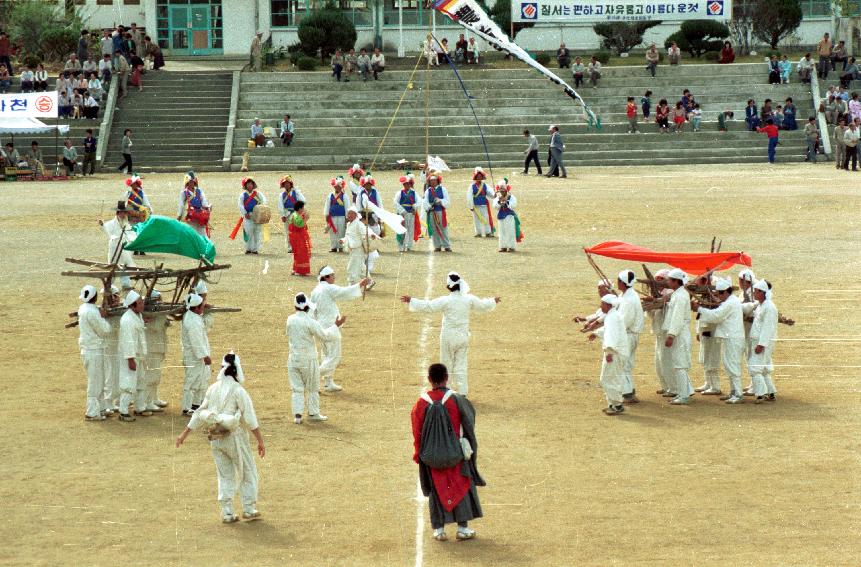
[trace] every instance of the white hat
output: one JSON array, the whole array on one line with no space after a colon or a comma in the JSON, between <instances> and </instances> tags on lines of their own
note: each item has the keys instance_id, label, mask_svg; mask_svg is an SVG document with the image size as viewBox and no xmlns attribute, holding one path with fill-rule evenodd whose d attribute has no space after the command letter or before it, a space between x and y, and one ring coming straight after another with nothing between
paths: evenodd
<instances>
[{"instance_id":1,"label":"white hat","mask_svg":"<svg viewBox=\"0 0 861 567\"><path fill-rule=\"evenodd\" d=\"M719 278L715 284L716 291L721 292L733 289L732 288L732 283L729 279Z\"/></svg>"},{"instance_id":2,"label":"white hat","mask_svg":"<svg viewBox=\"0 0 861 567\"><path fill-rule=\"evenodd\" d=\"M749 269L744 269L738 273L738 280L743 280L751 282L755 281L755 275L753 271Z\"/></svg>"},{"instance_id":3,"label":"white hat","mask_svg":"<svg viewBox=\"0 0 861 567\"><path fill-rule=\"evenodd\" d=\"M236 381L241 384L245 381L244 373L241 366L240 357L231 350L228 354L223 357L221 366L221 370L217 376L217 380L221 380L226 378L225 371L229 366L229 364L226 360L227 356L232 355L234 356L234 362L237 372Z\"/></svg>"},{"instance_id":4,"label":"white hat","mask_svg":"<svg viewBox=\"0 0 861 567\"><path fill-rule=\"evenodd\" d=\"M150 294L150 299L159 299L161 298L161 294L158 290L154 289L153 289Z\"/></svg>"},{"instance_id":5,"label":"white hat","mask_svg":"<svg viewBox=\"0 0 861 567\"><path fill-rule=\"evenodd\" d=\"M85 302L89 302L92 298L96 296L98 290L92 285L85 285L80 292L79 299Z\"/></svg>"},{"instance_id":6,"label":"white hat","mask_svg":"<svg viewBox=\"0 0 861 567\"><path fill-rule=\"evenodd\" d=\"M208 293L208 289L205 282L201 278L197 283L194 288L195 293L200 295Z\"/></svg>"},{"instance_id":7,"label":"white hat","mask_svg":"<svg viewBox=\"0 0 861 567\"><path fill-rule=\"evenodd\" d=\"M203 302L203 298L199 295L195 293L190 293L186 298L185 302L188 309L200 306Z\"/></svg>"},{"instance_id":8,"label":"white hat","mask_svg":"<svg viewBox=\"0 0 861 567\"><path fill-rule=\"evenodd\" d=\"M130 290L127 294L122 305L127 308L129 307L141 298L140 294L134 290Z\"/></svg>"},{"instance_id":9,"label":"white hat","mask_svg":"<svg viewBox=\"0 0 861 567\"><path fill-rule=\"evenodd\" d=\"M605 303L612 306L617 306L619 302L619 298L612 294L605 294L601 299L602 303Z\"/></svg>"},{"instance_id":10,"label":"white hat","mask_svg":"<svg viewBox=\"0 0 861 567\"><path fill-rule=\"evenodd\" d=\"M110 294L115 295L120 293L120 291L115 285L111 285L109 290ZM102 288L101 293L106 293L106 289Z\"/></svg>"},{"instance_id":11,"label":"white hat","mask_svg":"<svg viewBox=\"0 0 861 567\"><path fill-rule=\"evenodd\" d=\"M665 269L659 269L654 275L655 278L667 278L671 270L663 268Z\"/></svg>"},{"instance_id":12,"label":"white hat","mask_svg":"<svg viewBox=\"0 0 861 567\"><path fill-rule=\"evenodd\" d=\"M549 126L548 131L552 131L553 129L557 127L555 124L553 124Z\"/></svg>"},{"instance_id":13,"label":"white hat","mask_svg":"<svg viewBox=\"0 0 861 567\"><path fill-rule=\"evenodd\" d=\"M635 273L631 270L624 270L618 273L618 279L624 283L628 286L631 286L635 282L636 278Z\"/></svg>"},{"instance_id":14,"label":"white hat","mask_svg":"<svg viewBox=\"0 0 861 567\"><path fill-rule=\"evenodd\" d=\"M469 292L469 287L466 281L456 272L452 271L447 274L447 279L446 281L447 287L452 287L459 284L459 288L461 292L465 294Z\"/></svg>"},{"instance_id":15,"label":"white hat","mask_svg":"<svg viewBox=\"0 0 861 567\"><path fill-rule=\"evenodd\" d=\"M353 212L357 214L359 214L359 209L354 205L353 205L349 207L348 212Z\"/></svg>"},{"instance_id":16,"label":"white hat","mask_svg":"<svg viewBox=\"0 0 861 567\"><path fill-rule=\"evenodd\" d=\"M321 281L326 277L335 273L334 269L327 265L326 264L320 271L318 275L318 280Z\"/></svg>"},{"instance_id":17,"label":"white hat","mask_svg":"<svg viewBox=\"0 0 861 567\"><path fill-rule=\"evenodd\" d=\"M765 279L761 279L756 281L753 285L753 289L765 292L767 295L770 290L768 283Z\"/></svg>"},{"instance_id":18,"label":"white hat","mask_svg":"<svg viewBox=\"0 0 861 567\"><path fill-rule=\"evenodd\" d=\"M309 307L312 311L316 308L315 304L311 303L305 293L301 292L295 295L294 302L294 306L298 309L305 309L305 307Z\"/></svg>"},{"instance_id":19,"label":"white hat","mask_svg":"<svg viewBox=\"0 0 861 567\"><path fill-rule=\"evenodd\" d=\"M687 283L687 277L686 273L682 270L678 268L673 268L668 273L667 277L671 279L676 279L683 282L683 283Z\"/></svg>"}]
</instances>

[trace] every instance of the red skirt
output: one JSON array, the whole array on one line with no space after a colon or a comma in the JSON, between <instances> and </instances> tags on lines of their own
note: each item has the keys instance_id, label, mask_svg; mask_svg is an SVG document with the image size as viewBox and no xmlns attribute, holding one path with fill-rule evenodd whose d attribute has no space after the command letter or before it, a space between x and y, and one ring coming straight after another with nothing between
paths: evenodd
<instances>
[{"instance_id":1,"label":"red skirt","mask_svg":"<svg viewBox=\"0 0 861 567\"><path fill-rule=\"evenodd\" d=\"M311 254L311 240L307 226L300 228L296 227L292 223L288 225L289 235L289 239L293 252L293 264L292 271L297 274L302 275L309 275L311 272L311 266L310 262Z\"/></svg>"}]
</instances>

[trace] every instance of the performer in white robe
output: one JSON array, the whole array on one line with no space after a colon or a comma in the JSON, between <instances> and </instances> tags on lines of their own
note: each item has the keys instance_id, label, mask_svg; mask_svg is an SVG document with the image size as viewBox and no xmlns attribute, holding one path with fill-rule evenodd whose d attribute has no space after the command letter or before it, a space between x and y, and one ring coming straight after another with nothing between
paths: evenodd
<instances>
[{"instance_id":1,"label":"performer in white robe","mask_svg":"<svg viewBox=\"0 0 861 567\"><path fill-rule=\"evenodd\" d=\"M108 245L107 262L111 264L116 263L120 269L127 267L135 267L132 253L123 249L123 246L133 241L137 235L132 229L128 219L128 209L125 201L119 201L115 210L116 214L115 218L108 221L98 221L103 230L108 237ZM131 279L126 275L120 275L120 281L123 289L131 289Z\"/></svg>"},{"instance_id":2,"label":"performer in white robe","mask_svg":"<svg viewBox=\"0 0 861 567\"><path fill-rule=\"evenodd\" d=\"M324 390L328 392L335 392L343 389L340 385L334 382L334 373L341 361L341 334L339 329L335 324L340 316L337 301L351 300L361 297L362 289L366 287L370 280L365 277L357 283L346 287L335 285L335 271L329 266L324 266L318 274L318 284L311 293L310 300L315 307L312 314L315 320L325 329L334 327L333 338L321 341L322 361L319 366L319 373L324 385Z\"/></svg>"},{"instance_id":3,"label":"performer in white robe","mask_svg":"<svg viewBox=\"0 0 861 567\"><path fill-rule=\"evenodd\" d=\"M144 382L147 394L146 399L147 403L146 410L153 412L162 412L164 407L159 405L158 390L161 379L161 369L165 358L167 342L167 329L170 325L170 321L165 313L148 313L145 317L145 330L147 346L146 367ZM150 304L157 305L161 300L161 293L153 289L150 295Z\"/></svg>"},{"instance_id":4,"label":"performer in white robe","mask_svg":"<svg viewBox=\"0 0 861 567\"><path fill-rule=\"evenodd\" d=\"M475 237L492 237L494 233L494 222L491 214L489 205L495 197L494 189L489 186L486 182L486 175L481 167L475 167L472 177L472 182L468 188L466 193L468 209L472 212L474 223Z\"/></svg>"},{"instance_id":5,"label":"performer in white robe","mask_svg":"<svg viewBox=\"0 0 861 567\"><path fill-rule=\"evenodd\" d=\"M193 289L194 293L200 296L203 301L204 310L202 315L207 334L210 332L214 324L214 314L208 310L211 305L207 302L208 294L208 287L203 279L198 280Z\"/></svg>"},{"instance_id":6,"label":"performer in white robe","mask_svg":"<svg viewBox=\"0 0 861 567\"><path fill-rule=\"evenodd\" d=\"M772 379L773 366L772 357L777 336L778 310L772 300L772 288L766 280L760 279L753 286L753 294L756 305L752 311L754 319L751 328L750 338L752 347L748 361L748 368L754 388L755 403L759 403L776 400L776 389ZM752 306L746 303L745 310L749 313Z\"/></svg>"},{"instance_id":7,"label":"performer in white robe","mask_svg":"<svg viewBox=\"0 0 861 567\"><path fill-rule=\"evenodd\" d=\"M110 316L106 319L111 328L105 342L106 358L104 393L102 403L102 407L107 417L119 412L119 400L120 396L119 381L120 366L124 362L120 359L119 350L119 333L121 316ZM102 293L107 295L106 305L109 308L121 306L120 295L120 290L112 284L109 291L102 289Z\"/></svg>"},{"instance_id":8,"label":"performer in white robe","mask_svg":"<svg viewBox=\"0 0 861 567\"><path fill-rule=\"evenodd\" d=\"M111 325L105 320L104 311L96 305L98 294L96 288L91 285L86 285L82 289L79 297L82 303L78 310L79 344L81 357L87 376L87 398L85 416L85 421L101 421L106 419L102 403L107 367L107 360L106 341L111 331Z\"/></svg>"},{"instance_id":9,"label":"performer in white robe","mask_svg":"<svg viewBox=\"0 0 861 567\"><path fill-rule=\"evenodd\" d=\"M755 274L752 270L745 268L738 273L738 281L741 292L740 300L743 304L751 304L755 303L753 296L753 285L756 280ZM750 332L752 324L752 314L753 308L751 307L746 315L744 319L745 339L745 349L743 355L745 362L749 359L752 348L750 344ZM750 382L744 392L744 396L754 396L752 382Z\"/></svg>"},{"instance_id":10,"label":"performer in white robe","mask_svg":"<svg viewBox=\"0 0 861 567\"><path fill-rule=\"evenodd\" d=\"M511 192L511 186L504 177L501 181L496 183L496 192L492 202L493 210L496 211L496 217L498 226L499 242L499 252L513 252L516 250L518 234L517 227L517 218L516 209L518 204L516 198Z\"/></svg>"},{"instance_id":11,"label":"performer in white robe","mask_svg":"<svg viewBox=\"0 0 861 567\"><path fill-rule=\"evenodd\" d=\"M605 314L603 326L589 336L590 342L599 336L602 340L602 360L600 380L608 405L603 411L607 415L611 416L620 414L624 411L623 393L626 387L626 381L624 367L629 347L628 341L629 335L626 329L623 315L617 308L623 300L611 294L606 294L601 301L601 310Z\"/></svg>"},{"instance_id":12,"label":"performer in white robe","mask_svg":"<svg viewBox=\"0 0 861 567\"><path fill-rule=\"evenodd\" d=\"M300 201L307 202L305 196L295 186L292 176L286 175L279 180L279 186L282 190L278 200L278 211L283 225L288 248L288 254L292 252L292 247L289 240L288 217L294 212L296 203Z\"/></svg>"},{"instance_id":13,"label":"performer in white robe","mask_svg":"<svg viewBox=\"0 0 861 567\"><path fill-rule=\"evenodd\" d=\"M669 356L663 356L665 349L664 344L666 337L663 327L666 309L666 303L659 308L650 310L646 313L651 320L651 329L655 339L654 365L660 388L655 393L670 397L674 387L672 366L667 364L670 360ZM669 269L660 269L654 275L655 281L661 283L665 282ZM663 288L659 297L666 302L673 291L668 288Z\"/></svg>"},{"instance_id":14,"label":"performer in white robe","mask_svg":"<svg viewBox=\"0 0 861 567\"><path fill-rule=\"evenodd\" d=\"M206 238L210 238L207 232L207 225L196 222L193 217L194 214L210 208L210 204L207 199L204 192L199 186L199 180L193 171L189 171L184 178L184 188L179 192L178 201L177 220L185 222L191 227L200 235Z\"/></svg>"},{"instance_id":15,"label":"performer in white robe","mask_svg":"<svg viewBox=\"0 0 861 567\"><path fill-rule=\"evenodd\" d=\"M696 337L699 344L698 362L703 365L705 383L701 387L695 388L695 392L705 395L722 395L720 380L721 351L722 343L715 336L717 324L697 318L696 325ZM719 278L712 277L712 281L703 276L699 276L694 282L699 286L707 286L718 282Z\"/></svg>"},{"instance_id":16,"label":"performer in white robe","mask_svg":"<svg viewBox=\"0 0 861 567\"><path fill-rule=\"evenodd\" d=\"M592 331L598 328L602 325L606 315L603 310L599 305L598 309L592 314L584 316L577 316L573 317L573 321L587 323L583 326L585 330ZM603 298L607 294L615 295L612 283L602 279L597 281L597 289L599 298Z\"/></svg>"},{"instance_id":17,"label":"performer in white robe","mask_svg":"<svg viewBox=\"0 0 861 567\"><path fill-rule=\"evenodd\" d=\"M357 283L366 276L366 256L379 254L373 247L372 241L376 241L382 238L370 230L359 217L358 210L354 204L347 213L347 228L343 243L349 253L347 268L347 280L350 285ZM369 291L376 284L371 277L370 262L367 267L367 277L371 279L367 287ZM369 245L371 249L367 250Z\"/></svg>"},{"instance_id":18,"label":"performer in white robe","mask_svg":"<svg viewBox=\"0 0 861 567\"><path fill-rule=\"evenodd\" d=\"M432 235L435 251L444 250L451 253L451 244L448 233L448 225L447 212L450 202L448 191L441 185L442 179L441 175L435 172L430 172L427 176L427 187L424 193L422 208L428 219L428 230Z\"/></svg>"},{"instance_id":19,"label":"performer in white robe","mask_svg":"<svg viewBox=\"0 0 861 567\"><path fill-rule=\"evenodd\" d=\"M471 312L482 313L492 311L501 300L499 297L479 298L469 293L469 285L455 272L450 272L447 277L446 286L450 294L430 300L417 299L407 295L401 297L401 301L408 304L410 312L443 312L440 336L440 362L448 368L450 373L455 379L458 395L469 396L468 377L469 325Z\"/></svg>"},{"instance_id":20,"label":"performer in white robe","mask_svg":"<svg viewBox=\"0 0 861 567\"><path fill-rule=\"evenodd\" d=\"M643 331L645 319L640 298L633 286L636 281L635 273L631 270L623 270L618 274L617 285L622 293L620 297L619 310L624 322L628 336L628 352L624 357L623 375L624 379L623 395L626 403L638 403L633 375L636 353L639 341L639 334Z\"/></svg>"},{"instance_id":21,"label":"performer in white robe","mask_svg":"<svg viewBox=\"0 0 861 567\"><path fill-rule=\"evenodd\" d=\"M288 317L286 325L289 346L288 375L292 392L292 411L294 415L294 423L301 424L306 407L305 398L307 393L307 408L309 421L325 421L329 418L320 412L319 378L320 378L315 340L328 341L335 338L337 328L344 323L346 317L338 317L330 327L325 328L311 316L310 312L314 306L309 301L304 293L298 293L294 300L295 313Z\"/></svg>"},{"instance_id":22,"label":"performer in white robe","mask_svg":"<svg viewBox=\"0 0 861 567\"><path fill-rule=\"evenodd\" d=\"M412 250L416 237L416 221L420 222L418 217L420 206L418 203L418 195L414 189L414 176L411 174L400 176L399 181L402 185L402 189L395 193L393 202L395 212L402 217L406 233L397 237L399 251L403 252Z\"/></svg>"},{"instance_id":23,"label":"performer in white robe","mask_svg":"<svg viewBox=\"0 0 861 567\"><path fill-rule=\"evenodd\" d=\"M381 200L376 185L376 181L369 172L359 179L361 189L358 195L356 206L362 212L366 214L366 220L369 224L371 231L380 236L385 236L384 229L379 216L372 211L371 205L383 209Z\"/></svg>"},{"instance_id":24,"label":"performer in white robe","mask_svg":"<svg viewBox=\"0 0 861 567\"><path fill-rule=\"evenodd\" d=\"M145 334L145 324L141 314L144 308L144 300L136 291L130 290L122 304L128 309L121 317L119 339L119 350L121 360L119 382L120 392L119 420L124 421L135 421L129 410L130 405L134 402L135 409L134 414L138 416L151 416L152 412L146 411L145 366L146 362L147 348Z\"/></svg>"},{"instance_id":25,"label":"performer in white robe","mask_svg":"<svg viewBox=\"0 0 861 567\"><path fill-rule=\"evenodd\" d=\"M199 410L194 413L185 429L176 440L176 448L180 447L191 431L203 427L207 434L216 466L218 482L218 497L223 523L233 523L239 520L234 511L233 502L238 488L243 510L243 519L251 521L260 519L261 515L256 508L259 481L256 465L249 442L248 431L253 434L257 442L257 452L261 459L265 457L265 445L256 414L250 397L242 385L245 380L239 357L232 352L223 358L221 370L215 383L208 388Z\"/></svg>"},{"instance_id":26,"label":"performer in white robe","mask_svg":"<svg viewBox=\"0 0 861 567\"><path fill-rule=\"evenodd\" d=\"M343 246L341 241L345 236L347 223L346 218L347 211L351 205L350 197L345 194L345 190L346 182L342 176L338 176L330 180L330 184L334 190L329 194L324 202L323 214L325 220L326 228L330 241L330 252L339 252L343 250Z\"/></svg>"},{"instance_id":27,"label":"performer in white robe","mask_svg":"<svg viewBox=\"0 0 861 567\"><path fill-rule=\"evenodd\" d=\"M249 177L242 178L242 191L239 195L237 202L239 211L244 219L242 226L245 237L245 253L255 255L259 253L262 242L263 225L253 221L252 216L253 209L259 204L267 205L267 200L264 194L257 189L257 185L253 178Z\"/></svg>"},{"instance_id":28,"label":"performer in white robe","mask_svg":"<svg viewBox=\"0 0 861 567\"><path fill-rule=\"evenodd\" d=\"M743 310L741 302L738 297L734 295L731 281L726 279L719 279L715 285L720 305L713 309L709 309L699 306L696 301L692 301L692 307L697 313L697 322L712 325L714 330L712 340L719 343L724 368L730 380L731 388L730 394L721 398L727 403L734 404L743 402L743 394L741 376L742 360L745 342L743 320ZM719 374L715 384L710 385L712 389L720 390Z\"/></svg>"},{"instance_id":29,"label":"performer in white robe","mask_svg":"<svg viewBox=\"0 0 861 567\"><path fill-rule=\"evenodd\" d=\"M207 329L202 315L204 307L203 298L193 293L186 298L186 310L182 320L181 336L185 373L183 389L182 408L183 415L191 415L199 406L209 385L211 358Z\"/></svg>"},{"instance_id":30,"label":"performer in white robe","mask_svg":"<svg viewBox=\"0 0 861 567\"><path fill-rule=\"evenodd\" d=\"M673 371L673 392L675 396L670 403L676 405L683 405L688 404L694 391L688 373L691 366L690 301L690 296L685 287L687 276L681 269L673 268L668 275L668 286L674 290L666 307L663 327L666 337L664 345L666 349L663 356L669 356Z\"/></svg>"}]
</instances>

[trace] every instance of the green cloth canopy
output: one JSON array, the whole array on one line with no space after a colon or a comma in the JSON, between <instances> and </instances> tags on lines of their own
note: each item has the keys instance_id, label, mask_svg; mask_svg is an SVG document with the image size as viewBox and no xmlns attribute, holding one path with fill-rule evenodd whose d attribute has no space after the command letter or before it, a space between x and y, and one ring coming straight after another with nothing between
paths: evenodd
<instances>
[{"instance_id":1,"label":"green cloth canopy","mask_svg":"<svg viewBox=\"0 0 861 567\"><path fill-rule=\"evenodd\" d=\"M146 252L159 252L170 253L185 256L197 260L203 258L210 264L214 263L216 252L214 244L206 238L200 235L189 225L171 218L153 215L146 221L133 226L137 236L131 243L124 246L126 250Z\"/></svg>"}]
</instances>

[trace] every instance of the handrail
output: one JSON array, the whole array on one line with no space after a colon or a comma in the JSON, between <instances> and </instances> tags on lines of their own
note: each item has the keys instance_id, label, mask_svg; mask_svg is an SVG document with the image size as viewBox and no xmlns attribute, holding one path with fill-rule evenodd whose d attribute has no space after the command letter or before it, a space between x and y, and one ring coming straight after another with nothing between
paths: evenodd
<instances>
[{"instance_id":1,"label":"handrail","mask_svg":"<svg viewBox=\"0 0 861 567\"><path fill-rule=\"evenodd\" d=\"M96 170L100 172L106 156L116 104L119 77L115 72L111 77L107 99L98 138L96 152Z\"/></svg>"},{"instance_id":2,"label":"handrail","mask_svg":"<svg viewBox=\"0 0 861 567\"><path fill-rule=\"evenodd\" d=\"M812 68L810 73L811 81L811 91L813 104L814 116L816 116L820 132L820 139L822 143L822 149L828 157L833 157L827 121L824 113L819 113L819 108L822 101L820 93L818 78L816 72L816 68Z\"/></svg>"},{"instance_id":3,"label":"handrail","mask_svg":"<svg viewBox=\"0 0 861 567\"><path fill-rule=\"evenodd\" d=\"M231 100L229 114L228 124L226 129L224 151L222 161L222 168L226 171L230 172L231 166L234 132L238 110L238 105L241 73L238 71L233 71L231 94Z\"/></svg>"}]
</instances>

